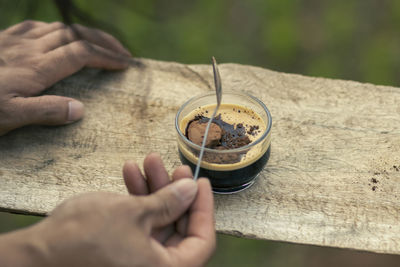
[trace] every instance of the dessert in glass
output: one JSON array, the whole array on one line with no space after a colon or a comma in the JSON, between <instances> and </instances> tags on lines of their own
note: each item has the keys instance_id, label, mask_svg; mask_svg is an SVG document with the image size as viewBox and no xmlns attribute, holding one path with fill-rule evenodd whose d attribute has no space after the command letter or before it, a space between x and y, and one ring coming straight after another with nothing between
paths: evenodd
<instances>
[{"instance_id":1,"label":"dessert in glass","mask_svg":"<svg viewBox=\"0 0 400 267\"><path fill-rule=\"evenodd\" d=\"M272 120L270 112L263 102L255 97L244 92L224 92L221 105L216 116L212 121L206 142L206 146L202 160L199 176L209 178L214 192L224 194L237 192L247 188L253 184L256 178L267 163L270 155L271 132ZM179 155L182 163L190 166L194 173L200 152L206 126L216 105L214 92L210 92L195 97L187 101L179 110L176 116L175 124L178 135L178 145Z\"/></svg>"}]
</instances>

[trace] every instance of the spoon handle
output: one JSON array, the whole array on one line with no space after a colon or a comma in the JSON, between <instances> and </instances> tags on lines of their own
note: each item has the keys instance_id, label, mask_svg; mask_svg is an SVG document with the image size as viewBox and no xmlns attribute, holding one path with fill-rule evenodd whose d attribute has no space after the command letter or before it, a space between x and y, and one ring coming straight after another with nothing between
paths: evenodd
<instances>
[{"instance_id":1,"label":"spoon handle","mask_svg":"<svg viewBox=\"0 0 400 267\"><path fill-rule=\"evenodd\" d=\"M195 171L194 178L195 182L198 178L199 172L200 171L201 163L204 153L205 145L207 140L210 127L212 122L215 117L220 105L222 97L222 87L220 75L218 70L217 63L214 57L212 57L213 64L213 68L215 87L217 100L217 104L209 121L208 122L203 139L202 144Z\"/></svg>"},{"instance_id":2,"label":"spoon handle","mask_svg":"<svg viewBox=\"0 0 400 267\"><path fill-rule=\"evenodd\" d=\"M217 106L218 108L221 102L222 96L222 87L221 80L217 64L215 57L212 57L213 65L214 80L216 92L217 102Z\"/></svg>"}]
</instances>

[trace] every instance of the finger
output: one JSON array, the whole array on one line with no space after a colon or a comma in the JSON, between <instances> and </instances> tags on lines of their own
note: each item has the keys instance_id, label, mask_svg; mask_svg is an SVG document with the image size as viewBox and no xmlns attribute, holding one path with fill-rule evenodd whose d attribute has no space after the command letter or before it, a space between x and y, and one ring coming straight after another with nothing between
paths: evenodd
<instances>
[{"instance_id":1,"label":"finger","mask_svg":"<svg viewBox=\"0 0 400 267\"><path fill-rule=\"evenodd\" d=\"M129 193L135 195L146 195L148 194L148 190L146 182L144 176L143 176L141 171L136 163L132 161L128 161L124 164L123 171L123 176L125 184Z\"/></svg>"},{"instance_id":2,"label":"finger","mask_svg":"<svg viewBox=\"0 0 400 267\"><path fill-rule=\"evenodd\" d=\"M71 98L59 96L45 95L44 96L32 97L27 98L17 97L12 100L12 105L14 105L16 110L15 117L15 123L14 127L17 128L26 125L34 124L49 125L58 125L71 123L82 118L84 112L84 108L82 103Z\"/></svg>"},{"instance_id":3,"label":"finger","mask_svg":"<svg viewBox=\"0 0 400 267\"><path fill-rule=\"evenodd\" d=\"M91 29L84 27L77 24L70 27L61 28L57 30L51 32L41 37L37 41L43 52L47 52L59 47L75 41L83 39L91 43L110 50L116 53L122 54L126 56L130 57L131 55L115 38L99 30Z\"/></svg>"},{"instance_id":4,"label":"finger","mask_svg":"<svg viewBox=\"0 0 400 267\"><path fill-rule=\"evenodd\" d=\"M208 260L214 250L216 245L214 219L213 197L210 184L208 179L203 178L198 180L198 193L195 200L191 206L189 212L189 219L187 237L173 249L169 249L172 257L176 262L173 266L188 266L195 258L200 267Z\"/></svg>"},{"instance_id":5,"label":"finger","mask_svg":"<svg viewBox=\"0 0 400 267\"><path fill-rule=\"evenodd\" d=\"M172 175L172 179L175 180L173 181L185 178L193 178L193 176L192 171L188 165L184 165L176 168Z\"/></svg>"},{"instance_id":6,"label":"finger","mask_svg":"<svg viewBox=\"0 0 400 267\"><path fill-rule=\"evenodd\" d=\"M30 20L25 20L25 21L10 27L4 31L5 33L13 35L20 35L25 33L37 27L43 26L47 24L43 22Z\"/></svg>"},{"instance_id":7,"label":"finger","mask_svg":"<svg viewBox=\"0 0 400 267\"><path fill-rule=\"evenodd\" d=\"M123 47L121 43L111 35L103 31L96 29L87 28L87 27L78 24L74 24L70 27L73 29L78 33L81 38L86 40L89 42L110 50L115 52L123 54L127 56L131 56L131 54L127 49Z\"/></svg>"},{"instance_id":8,"label":"finger","mask_svg":"<svg viewBox=\"0 0 400 267\"><path fill-rule=\"evenodd\" d=\"M161 158L159 154L157 153L150 153L145 159L143 164L144 168L144 171L147 178L147 181L150 193L154 192L165 186L170 183L168 173L165 168Z\"/></svg>"},{"instance_id":9,"label":"finger","mask_svg":"<svg viewBox=\"0 0 400 267\"><path fill-rule=\"evenodd\" d=\"M176 224L176 230L180 235L185 236L187 235L188 224L189 220L189 215L186 213L179 218Z\"/></svg>"},{"instance_id":10,"label":"finger","mask_svg":"<svg viewBox=\"0 0 400 267\"><path fill-rule=\"evenodd\" d=\"M165 246L167 247L174 246L178 246L182 241L185 237L186 236L179 234L181 233L175 233L169 237L164 243Z\"/></svg>"},{"instance_id":11,"label":"finger","mask_svg":"<svg viewBox=\"0 0 400 267\"><path fill-rule=\"evenodd\" d=\"M50 23L46 23L45 25L40 25L42 26L33 29L26 33L26 36L30 38L39 38L46 35L50 33L58 30L68 28L66 27L68 26L61 22L54 22Z\"/></svg>"},{"instance_id":12,"label":"finger","mask_svg":"<svg viewBox=\"0 0 400 267\"><path fill-rule=\"evenodd\" d=\"M159 190L155 193L145 197L143 204L146 212L144 216L146 216L145 225L150 230L155 227L163 227L177 220L188 208L194 200L197 192L197 183L190 179L182 179L170 184Z\"/></svg>"},{"instance_id":13,"label":"finger","mask_svg":"<svg viewBox=\"0 0 400 267\"><path fill-rule=\"evenodd\" d=\"M196 236L200 238L209 238L210 235L215 233L214 226L214 207L213 196L210 183L207 178L202 178L198 180L199 192L189 211L189 217L188 236Z\"/></svg>"},{"instance_id":14,"label":"finger","mask_svg":"<svg viewBox=\"0 0 400 267\"><path fill-rule=\"evenodd\" d=\"M71 75L86 66L87 67L102 68L112 70L123 69L129 66L129 59L113 52L95 45L89 43L85 41L79 40L58 48L51 51L45 54L38 68L40 72L48 74L45 87L48 87L62 79Z\"/></svg>"},{"instance_id":15,"label":"finger","mask_svg":"<svg viewBox=\"0 0 400 267\"><path fill-rule=\"evenodd\" d=\"M51 32L35 40L35 42L37 42L39 47L42 52L48 52L62 46L80 39L76 33L70 28L65 27Z\"/></svg>"},{"instance_id":16,"label":"finger","mask_svg":"<svg viewBox=\"0 0 400 267\"><path fill-rule=\"evenodd\" d=\"M186 165L184 165L176 168L172 175L172 179L175 181L180 179L189 178L193 178L193 176L192 171L190 167ZM188 214L186 213L180 217L176 223L176 230L180 235L181 236L185 236L187 231L188 219ZM175 241L172 242L176 242L176 239Z\"/></svg>"}]
</instances>

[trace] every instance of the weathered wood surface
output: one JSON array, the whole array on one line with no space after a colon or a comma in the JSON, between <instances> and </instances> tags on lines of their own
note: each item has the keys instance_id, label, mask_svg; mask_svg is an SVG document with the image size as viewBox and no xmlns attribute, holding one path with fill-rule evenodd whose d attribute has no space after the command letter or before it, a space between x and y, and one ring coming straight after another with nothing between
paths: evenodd
<instances>
[{"instance_id":1,"label":"weathered wood surface","mask_svg":"<svg viewBox=\"0 0 400 267\"><path fill-rule=\"evenodd\" d=\"M377 252L400 254L400 172L396 169L400 164L400 88L389 87L346 81L307 77L281 73L255 67L223 63L220 68L224 89L243 90L260 98L269 108L273 116L272 149L269 164L253 187L235 195L215 196L217 231L245 237L366 250ZM95 70L86 70L57 84L47 93L71 96L83 101L86 106L86 116L81 122L63 127L26 127L0 138L0 207L4 210L32 214L46 214L64 199L82 192L100 190L125 192L121 174L122 163L129 158L141 162L149 151L160 151L169 171L179 165L174 124L174 117L179 107L190 97L212 89L213 82L211 65L184 65L175 63L138 59L129 70L115 73Z\"/></svg>"}]
</instances>

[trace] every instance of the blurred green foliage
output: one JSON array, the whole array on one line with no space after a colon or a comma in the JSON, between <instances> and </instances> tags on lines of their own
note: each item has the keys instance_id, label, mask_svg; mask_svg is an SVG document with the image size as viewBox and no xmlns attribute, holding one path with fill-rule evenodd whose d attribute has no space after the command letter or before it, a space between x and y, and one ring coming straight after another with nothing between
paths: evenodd
<instances>
[{"instance_id":1,"label":"blurred green foliage","mask_svg":"<svg viewBox=\"0 0 400 267\"><path fill-rule=\"evenodd\" d=\"M282 0L278 1L256 0L195 0L191 1L177 0L154 0L138 1L118 0L112 1L74 0L78 12L71 12L73 21L103 29L117 36L136 56L192 64L209 63L212 55L216 56L219 62L231 62L255 65L280 71L332 78L348 79L387 85L400 85L400 36L398 32L400 25L400 5L399 1L379 0L341 0L329 1L307 0ZM62 20L53 0L0 0L0 7L3 11L0 17L0 28L4 28L28 18L45 21Z\"/></svg>"},{"instance_id":2,"label":"blurred green foliage","mask_svg":"<svg viewBox=\"0 0 400 267\"><path fill-rule=\"evenodd\" d=\"M34 216L30 216L14 214L2 212L0 212L0 234L4 233L24 227L26 227L40 221L41 217Z\"/></svg>"},{"instance_id":3,"label":"blurred green foliage","mask_svg":"<svg viewBox=\"0 0 400 267\"><path fill-rule=\"evenodd\" d=\"M254 65L279 71L332 78L347 79L378 84L400 86L400 1L378 0L340 0L330 1L308 0L217 0L168 0L146 0L138 1L118 0L110 1L88 0L74 0L77 12L71 12L73 21L90 26L100 28L113 34L136 56L192 64L209 64L213 54L220 63L229 62ZM332 258L325 253L333 251L331 255L338 255L337 251L312 247L273 242L240 239L219 235L217 252L208 266L323 266L309 262L312 255L324 255L325 259ZM39 20L48 22L62 20L58 10L53 0L0 0L0 30L27 19ZM26 226L39 220L41 218L0 213L0 233ZM368 256L378 259L382 266L393 266L382 262L387 258ZM370 259L364 266L373 266Z\"/></svg>"}]
</instances>

